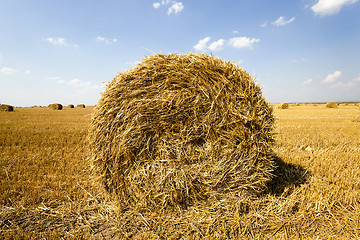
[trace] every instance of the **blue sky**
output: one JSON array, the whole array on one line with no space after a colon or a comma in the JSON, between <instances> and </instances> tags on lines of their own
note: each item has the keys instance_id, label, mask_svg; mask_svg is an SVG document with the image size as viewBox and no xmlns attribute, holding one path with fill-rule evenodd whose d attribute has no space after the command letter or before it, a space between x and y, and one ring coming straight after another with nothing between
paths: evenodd
<instances>
[{"instance_id":1,"label":"blue sky","mask_svg":"<svg viewBox=\"0 0 360 240\"><path fill-rule=\"evenodd\" d=\"M235 61L252 75L262 87L265 98L272 102L354 101L360 101L360 0L225 0L221 1L207 0L125 0L51 0L0 0L0 102L17 106L46 105L51 103L96 105L106 82L111 81L116 74L136 65L143 57L158 53L177 53L200 52L211 53L225 60Z\"/></svg>"}]
</instances>

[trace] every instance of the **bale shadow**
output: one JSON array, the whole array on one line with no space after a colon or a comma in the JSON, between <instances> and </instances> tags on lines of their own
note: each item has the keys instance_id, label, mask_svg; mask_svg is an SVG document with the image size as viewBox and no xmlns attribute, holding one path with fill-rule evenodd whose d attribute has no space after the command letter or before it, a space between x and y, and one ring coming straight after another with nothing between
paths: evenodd
<instances>
[{"instance_id":1,"label":"bale shadow","mask_svg":"<svg viewBox=\"0 0 360 240\"><path fill-rule=\"evenodd\" d=\"M273 160L275 165L275 169L273 172L273 176L272 180L267 183L267 188L266 193L278 196L283 194L286 189L293 189L302 185L308 180L311 175L309 171L301 166L284 162L279 156L275 156Z\"/></svg>"}]
</instances>

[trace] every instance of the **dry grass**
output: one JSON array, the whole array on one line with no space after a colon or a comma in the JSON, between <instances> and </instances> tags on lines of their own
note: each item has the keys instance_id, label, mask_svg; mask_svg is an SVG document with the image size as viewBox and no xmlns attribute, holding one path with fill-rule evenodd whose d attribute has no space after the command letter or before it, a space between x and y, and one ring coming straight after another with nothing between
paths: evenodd
<instances>
[{"instance_id":1,"label":"dry grass","mask_svg":"<svg viewBox=\"0 0 360 240\"><path fill-rule=\"evenodd\" d=\"M184 218L188 223L188 232L180 232L181 225L175 225L169 228L166 222L153 222L151 216L134 211L132 216L122 214L95 183L88 177L91 175L87 158L87 132L90 119L91 108L53 111L47 108L19 108L11 114L0 112L0 193L0 238L11 239L56 239L60 238L79 239L112 239L120 238L159 239L163 238L204 239L214 238L225 239L360 239L360 180L359 158L360 154L359 123L352 121L359 109L355 106L333 109L322 108L305 105L286 111L276 110L278 135L275 150L279 167L272 182L268 184L268 190L247 202L234 202L238 210L227 215L213 223L213 227L202 229L203 221L214 221L206 218ZM138 223L130 229L128 223L134 221Z\"/></svg>"},{"instance_id":2,"label":"dry grass","mask_svg":"<svg viewBox=\"0 0 360 240\"><path fill-rule=\"evenodd\" d=\"M277 105L277 108L280 109L288 109L289 108L289 104L287 103L281 103Z\"/></svg>"},{"instance_id":3,"label":"dry grass","mask_svg":"<svg viewBox=\"0 0 360 240\"><path fill-rule=\"evenodd\" d=\"M49 103L48 108L50 108L54 110L62 110L63 108L62 104L55 103L54 104L50 104Z\"/></svg>"},{"instance_id":4,"label":"dry grass","mask_svg":"<svg viewBox=\"0 0 360 240\"><path fill-rule=\"evenodd\" d=\"M5 111L9 112L14 111L14 107L10 105L2 104L0 106L0 111Z\"/></svg>"},{"instance_id":5,"label":"dry grass","mask_svg":"<svg viewBox=\"0 0 360 240\"><path fill-rule=\"evenodd\" d=\"M360 122L360 112L353 120L353 122Z\"/></svg>"},{"instance_id":6,"label":"dry grass","mask_svg":"<svg viewBox=\"0 0 360 240\"><path fill-rule=\"evenodd\" d=\"M263 98L260 88L253 80L248 73L234 64L206 54L158 54L144 59L138 66L115 77L104 92L95 110L90 130L92 157L105 189L117 197L119 203L118 207L128 209L123 214L132 214L142 208L142 214L153 215L153 220L161 224L161 218L167 218L169 226L179 224L186 228L178 230L188 231L186 218L200 217L195 212L202 212L201 218L220 218L227 212L235 211L234 200L241 201L251 195L258 194L262 191L271 177L273 152L271 148L273 143L273 110ZM210 222L204 222L202 228L207 228ZM138 224L132 221L129 226ZM217 210L212 207L218 205ZM176 214L177 218L171 219Z\"/></svg>"},{"instance_id":7,"label":"dry grass","mask_svg":"<svg viewBox=\"0 0 360 240\"><path fill-rule=\"evenodd\" d=\"M326 104L326 108L337 108L338 106L336 102L329 102Z\"/></svg>"}]
</instances>

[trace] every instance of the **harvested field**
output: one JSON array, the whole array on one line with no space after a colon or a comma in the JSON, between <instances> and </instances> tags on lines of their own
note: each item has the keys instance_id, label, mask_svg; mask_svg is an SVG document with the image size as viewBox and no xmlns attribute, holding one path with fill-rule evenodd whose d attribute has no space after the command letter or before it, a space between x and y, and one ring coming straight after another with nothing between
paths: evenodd
<instances>
[{"instance_id":1,"label":"harvested field","mask_svg":"<svg viewBox=\"0 0 360 240\"><path fill-rule=\"evenodd\" d=\"M180 225L173 225L173 229L167 227L166 222L157 223L152 221L153 215L144 215L142 211L134 211L132 216L122 214L116 206L116 202L110 199L96 182L90 179L91 171L86 155L88 151L87 134L92 108L76 111L53 111L47 108L19 108L11 114L0 112L0 208L0 238L59 238L82 239L96 238L100 239L133 238L199 238L210 237L248 239L359 239L360 218L359 159L360 154L359 123L352 121L358 113L358 108L354 106L341 107L333 109L303 104L288 111L275 110L277 138L274 148L275 153L278 157L278 169L274 173L274 178L268 185L267 191L247 201L238 204L236 214L232 213L214 223L212 228L201 228L205 224L198 218L182 218L189 223L187 231L179 231Z\"/></svg>"}]
</instances>

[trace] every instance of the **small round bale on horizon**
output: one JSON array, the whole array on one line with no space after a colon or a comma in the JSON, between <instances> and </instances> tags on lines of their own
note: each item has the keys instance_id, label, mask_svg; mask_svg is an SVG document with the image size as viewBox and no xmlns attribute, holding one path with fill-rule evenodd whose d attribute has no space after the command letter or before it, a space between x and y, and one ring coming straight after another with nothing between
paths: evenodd
<instances>
[{"instance_id":1,"label":"small round bale on horizon","mask_svg":"<svg viewBox=\"0 0 360 240\"><path fill-rule=\"evenodd\" d=\"M74 108L74 105L72 104L70 104L66 107L70 108Z\"/></svg>"},{"instance_id":2,"label":"small round bale on horizon","mask_svg":"<svg viewBox=\"0 0 360 240\"><path fill-rule=\"evenodd\" d=\"M277 105L277 108L280 109L288 109L289 108L289 104L285 102L283 103L281 103Z\"/></svg>"},{"instance_id":3,"label":"small round bale on horizon","mask_svg":"<svg viewBox=\"0 0 360 240\"><path fill-rule=\"evenodd\" d=\"M62 110L63 108L63 106L62 105L58 103L56 103L48 105L48 107L54 110Z\"/></svg>"},{"instance_id":4,"label":"small round bale on horizon","mask_svg":"<svg viewBox=\"0 0 360 240\"><path fill-rule=\"evenodd\" d=\"M329 102L326 104L326 108L337 108L337 103L335 102Z\"/></svg>"},{"instance_id":5,"label":"small round bale on horizon","mask_svg":"<svg viewBox=\"0 0 360 240\"><path fill-rule=\"evenodd\" d=\"M9 112L14 111L14 107L10 105L5 104L1 104L0 107L0 111L5 111Z\"/></svg>"},{"instance_id":6,"label":"small round bale on horizon","mask_svg":"<svg viewBox=\"0 0 360 240\"><path fill-rule=\"evenodd\" d=\"M85 108L85 104L78 104L77 107L80 108Z\"/></svg>"},{"instance_id":7,"label":"small round bale on horizon","mask_svg":"<svg viewBox=\"0 0 360 240\"><path fill-rule=\"evenodd\" d=\"M94 110L89 131L91 160L102 184L111 195L115 195L119 205L128 207L135 204L150 207L173 207L194 205L200 202L205 203L207 198L220 202L241 197L244 193L253 194L261 192L271 178L274 168L272 147L274 140L273 124L274 122L273 109L263 97L260 87L248 73L233 62L225 61L211 55L196 53L187 54L157 54L145 58L135 67L117 75L107 86Z\"/></svg>"}]
</instances>

